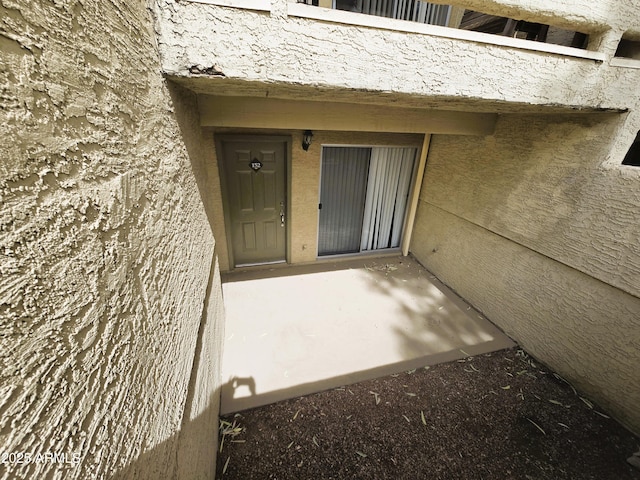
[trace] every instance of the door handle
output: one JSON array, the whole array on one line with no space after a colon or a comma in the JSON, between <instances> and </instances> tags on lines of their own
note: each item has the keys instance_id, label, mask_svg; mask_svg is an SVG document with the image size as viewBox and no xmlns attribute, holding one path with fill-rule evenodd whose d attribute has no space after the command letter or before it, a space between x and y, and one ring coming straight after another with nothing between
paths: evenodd
<instances>
[{"instance_id":1,"label":"door handle","mask_svg":"<svg viewBox=\"0 0 640 480\"><path fill-rule=\"evenodd\" d=\"M280 215L281 227L284 227L285 225L285 217L284 206L284 202L281 201L280 204L281 209L280 210Z\"/></svg>"}]
</instances>

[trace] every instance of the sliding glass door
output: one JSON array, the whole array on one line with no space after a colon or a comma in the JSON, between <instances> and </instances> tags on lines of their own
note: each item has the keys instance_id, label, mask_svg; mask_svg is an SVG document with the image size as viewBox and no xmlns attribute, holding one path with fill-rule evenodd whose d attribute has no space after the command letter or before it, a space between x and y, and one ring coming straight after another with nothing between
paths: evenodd
<instances>
[{"instance_id":1,"label":"sliding glass door","mask_svg":"<svg viewBox=\"0 0 640 480\"><path fill-rule=\"evenodd\" d=\"M320 198L318 255L327 255L339 253L350 253L359 252L362 228L362 221L365 204L365 197L371 149L367 148L323 147Z\"/></svg>"},{"instance_id":2,"label":"sliding glass door","mask_svg":"<svg viewBox=\"0 0 640 480\"><path fill-rule=\"evenodd\" d=\"M403 228L408 196L416 153L416 149L409 147L373 147L369 148L349 147L323 147L322 161L318 247L318 256L395 248L399 247Z\"/></svg>"}]
</instances>

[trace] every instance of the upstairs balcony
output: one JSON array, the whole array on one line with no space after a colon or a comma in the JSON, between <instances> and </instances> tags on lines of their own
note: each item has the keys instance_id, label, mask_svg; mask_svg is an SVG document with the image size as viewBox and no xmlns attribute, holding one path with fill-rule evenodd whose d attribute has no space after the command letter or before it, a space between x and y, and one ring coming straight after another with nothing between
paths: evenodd
<instances>
[{"instance_id":1,"label":"upstairs balcony","mask_svg":"<svg viewBox=\"0 0 640 480\"><path fill-rule=\"evenodd\" d=\"M535 41L584 49L588 46L589 35L584 33L535 22L529 22L501 16L492 15L451 5L437 4L419 0L303 0L298 3L363 14L433 25L455 28Z\"/></svg>"},{"instance_id":2,"label":"upstairs balcony","mask_svg":"<svg viewBox=\"0 0 640 480\"><path fill-rule=\"evenodd\" d=\"M576 11L577 21L561 18L563 12L545 17L539 12L517 15L507 9L502 16L495 6L486 13L455 6L433 4L416 0L305 0L318 5L275 0L161 0L156 5L158 38L165 74L196 93L345 102L391 104L395 106L495 112L543 111L548 112L627 111L633 103L624 92L632 91L640 79L640 59L625 59L625 68L615 68L621 25L605 26L605 10Z\"/></svg>"}]
</instances>

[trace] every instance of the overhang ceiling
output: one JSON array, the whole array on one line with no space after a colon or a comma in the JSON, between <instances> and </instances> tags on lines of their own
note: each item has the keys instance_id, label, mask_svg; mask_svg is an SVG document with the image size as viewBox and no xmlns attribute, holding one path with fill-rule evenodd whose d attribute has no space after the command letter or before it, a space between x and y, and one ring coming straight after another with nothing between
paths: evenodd
<instances>
[{"instance_id":1,"label":"overhang ceiling","mask_svg":"<svg viewBox=\"0 0 640 480\"><path fill-rule=\"evenodd\" d=\"M621 113L625 111L620 109L604 109L596 106L587 108L568 105L532 104L463 97L418 96L399 92L357 90L346 88L338 88L316 85L304 85L292 83L269 83L232 79L216 75L197 74L187 76L167 75L169 80L182 86L199 95L263 98L290 100L299 100L307 102L324 102L370 105L401 108L501 114L506 113L551 114Z\"/></svg>"}]
</instances>

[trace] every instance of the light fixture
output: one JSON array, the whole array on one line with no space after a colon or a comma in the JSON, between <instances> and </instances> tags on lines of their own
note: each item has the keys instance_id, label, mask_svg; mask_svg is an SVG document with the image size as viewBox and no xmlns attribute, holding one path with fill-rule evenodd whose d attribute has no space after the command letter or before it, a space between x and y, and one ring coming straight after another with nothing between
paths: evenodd
<instances>
[{"instance_id":1,"label":"light fixture","mask_svg":"<svg viewBox=\"0 0 640 480\"><path fill-rule=\"evenodd\" d=\"M303 133L302 148L306 151L308 150L310 145L311 145L313 134L311 130L307 130Z\"/></svg>"}]
</instances>

